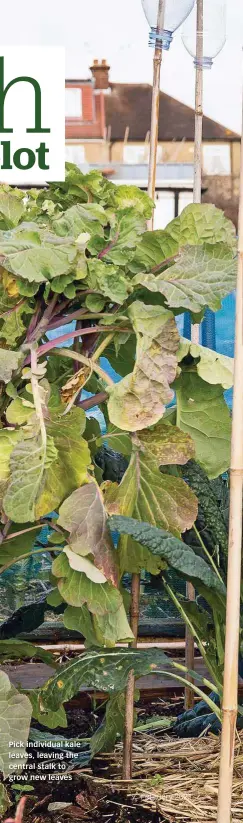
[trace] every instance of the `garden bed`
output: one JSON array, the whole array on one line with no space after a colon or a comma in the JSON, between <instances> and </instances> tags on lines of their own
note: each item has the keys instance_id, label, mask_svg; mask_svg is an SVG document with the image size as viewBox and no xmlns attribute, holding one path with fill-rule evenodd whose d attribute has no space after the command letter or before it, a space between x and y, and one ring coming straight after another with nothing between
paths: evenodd
<instances>
[{"instance_id":1,"label":"garden bed","mask_svg":"<svg viewBox=\"0 0 243 823\"><path fill-rule=\"evenodd\" d=\"M95 823L99 821L106 823L183 823L210 823L217 820L217 800L220 738L212 735L195 740L179 740L166 734L162 736L136 733L134 741L133 750L133 781L125 781L121 780L122 756L122 748L120 743L112 755L101 755L94 760L92 769L83 769L72 772L72 781L64 786L46 783L38 789L38 799L28 799L24 818L25 823L49 823L53 820L66 822L77 819ZM237 735L234 777L232 811L232 823L243 820L243 733ZM100 777L100 772L107 772L107 777Z\"/></svg>"}]
</instances>

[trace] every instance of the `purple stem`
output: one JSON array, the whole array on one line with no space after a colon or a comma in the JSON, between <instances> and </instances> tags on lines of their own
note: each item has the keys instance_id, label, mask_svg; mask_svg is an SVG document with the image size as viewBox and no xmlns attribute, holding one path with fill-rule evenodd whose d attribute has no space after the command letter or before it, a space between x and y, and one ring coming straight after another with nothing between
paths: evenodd
<instances>
[{"instance_id":1,"label":"purple stem","mask_svg":"<svg viewBox=\"0 0 243 823\"><path fill-rule=\"evenodd\" d=\"M101 403L107 400L107 399L109 395L105 392L100 392L93 396L77 403L78 407L83 409L84 410L88 410Z\"/></svg>"},{"instance_id":2,"label":"purple stem","mask_svg":"<svg viewBox=\"0 0 243 823\"><path fill-rule=\"evenodd\" d=\"M86 309L81 310L81 309L78 310L65 317L60 317L59 319L55 320L49 324L46 330L48 332L66 324L67 324L77 319L77 320L82 319L82 314L86 314L87 313Z\"/></svg>"},{"instance_id":3,"label":"purple stem","mask_svg":"<svg viewBox=\"0 0 243 823\"><path fill-rule=\"evenodd\" d=\"M95 326L73 331L57 337L38 347L37 352L38 357L45 354L52 349L68 340L78 337L82 337L86 335L93 335L103 333L107 333L111 331L118 331L117 327L118 326L111 327L113 326L102 328L99 326ZM28 364L30 361L30 356L27 356L24 365ZM120 331L124 332L131 331L131 329L123 328L119 330Z\"/></svg>"},{"instance_id":4,"label":"purple stem","mask_svg":"<svg viewBox=\"0 0 243 823\"><path fill-rule=\"evenodd\" d=\"M20 301L7 311L0 314L0 319L4 319L5 317L9 316L15 312L18 308L26 302L26 298L22 298Z\"/></svg>"},{"instance_id":5,"label":"purple stem","mask_svg":"<svg viewBox=\"0 0 243 823\"><path fill-rule=\"evenodd\" d=\"M27 340L30 341L34 339L38 339L38 337L43 335L46 332L50 318L51 318L57 302L58 298L58 294L54 294L50 302L46 308L38 324L35 324L34 329L30 335L30 326L27 335Z\"/></svg>"},{"instance_id":6,"label":"purple stem","mask_svg":"<svg viewBox=\"0 0 243 823\"><path fill-rule=\"evenodd\" d=\"M161 267L167 266L169 263L174 261L177 255L175 255L162 261L154 267L151 269L151 273L155 273L159 271Z\"/></svg>"},{"instance_id":7,"label":"purple stem","mask_svg":"<svg viewBox=\"0 0 243 823\"><path fill-rule=\"evenodd\" d=\"M93 329L89 328L84 329L80 329L72 331L53 339L42 345L37 349L37 354L40 355L44 354L58 345L56 344L61 344L71 339L82 336L86 334L90 334Z\"/></svg>"},{"instance_id":8,"label":"purple stem","mask_svg":"<svg viewBox=\"0 0 243 823\"><path fill-rule=\"evenodd\" d=\"M114 239L102 250L97 254L98 259L101 259L113 248L117 241L119 236L119 232L117 232Z\"/></svg>"},{"instance_id":9,"label":"purple stem","mask_svg":"<svg viewBox=\"0 0 243 823\"><path fill-rule=\"evenodd\" d=\"M26 335L26 342L30 342L32 338L33 334L36 329L39 320L41 309L40 304L38 304L35 312L31 319Z\"/></svg>"},{"instance_id":10,"label":"purple stem","mask_svg":"<svg viewBox=\"0 0 243 823\"><path fill-rule=\"evenodd\" d=\"M78 362L77 360L73 362L73 365L74 373L77 373L80 369L80 362ZM80 352L80 345L79 340L76 339L74 342L74 351ZM82 327L82 320L78 319L76 323L76 330L78 330L79 329L81 333Z\"/></svg>"},{"instance_id":11,"label":"purple stem","mask_svg":"<svg viewBox=\"0 0 243 823\"><path fill-rule=\"evenodd\" d=\"M74 320L82 320L83 315L87 315L88 311L85 307L84 309L79 309L73 312L66 316L55 319L50 323L46 329L46 332L53 330L71 322ZM98 317L102 318L103 316L107 315L107 312L99 312L94 314L93 319L90 315L90 320L94 319L94 320Z\"/></svg>"}]
</instances>

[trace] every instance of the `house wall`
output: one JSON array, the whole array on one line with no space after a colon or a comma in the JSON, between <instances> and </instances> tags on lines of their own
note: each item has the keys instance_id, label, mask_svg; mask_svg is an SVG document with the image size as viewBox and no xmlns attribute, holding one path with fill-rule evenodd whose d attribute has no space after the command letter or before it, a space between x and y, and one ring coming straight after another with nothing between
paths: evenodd
<instances>
[{"instance_id":1,"label":"house wall","mask_svg":"<svg viewBox=\"0 0 243 823\"><path fill-rule=\"evenodd\" d=\"M202 202L212 203L216 206L224 211L226 216L227 217L232 220L236 228L238 223L239 189L239 176L235 176L231 175L227 176L216 176L218 175L211 176L203 175L202 184L206 190L202 198Z\"/></svg>"},{"instance_id":2,"label":"house wall","mask_svg":"<svg viewBox=\"0 0 243 823\"><path fill-rule=\"evenodd\" d=\"M66 139L77 139L81 140L100 138L104 138L106 125L105 122L105 116L104 95L102 90L98 95L94 94L94 90L91 83L86 83L71 81L66 83L66 90L76 90L80 91L80 116L66 116L65 121L65 131Z\"/></svg>"},{"instance_id":3,"label":"house wall","mask_svg":"<svg viewBox=\"0 0 243 823\"><path fill-rule=\"evenodd\" d=\"M238 143L232 143L229 141L203 141L203 165L205 173L212 174L216 173L226 175L232 172L238 175L240 158ZM128 141L127 143L122 141L118 141L110 145L110 156L111 162L118 163L126 162L127 163L145 162L148 160L149 146L147 142L138 142ZM175 141L168 142L158 142L158 162L189 163L193 163L194 145L192 141Z\"/></svg>"},{"instance_id":4,"label":"house wall","mask_svg":"<svg viewBox=\"0 0 243 823\"><path fill-rule=\"evenodd\" d=\"M158 162L182 162L191 163L193 158L193 143L187 142L158 142ZM148 158L148 152L149 150L148 143L138 143L130 141L124 146L124 141L111 143L110 152L110 156L111 162L118 163L129 162L129 159L126 159L126 152L128 149L127 158L130 150L131 158L131 162L136 162L136 160L133 161L133 157L136 157L136 148L138 158L137 162L145 162Z\"/></svg>"},{"instance_id":5,"label":"house wall","mask_svg":"<svg viewBox=\"0 0 243 823\"><path fill-rule=\"evenodd\" d=\"M99 163L107 165L109 161L109 149L108 145L106 141L101 139L99 140L71 140L66 139L66 147L68 147L69 155L73 151L78 159L78 149L80 146L80 163L84 162L88 163L92 165L92 163L97 164ZM70 162L78 162L78 160L74 160Z\"/></svg>"}]
</instances>

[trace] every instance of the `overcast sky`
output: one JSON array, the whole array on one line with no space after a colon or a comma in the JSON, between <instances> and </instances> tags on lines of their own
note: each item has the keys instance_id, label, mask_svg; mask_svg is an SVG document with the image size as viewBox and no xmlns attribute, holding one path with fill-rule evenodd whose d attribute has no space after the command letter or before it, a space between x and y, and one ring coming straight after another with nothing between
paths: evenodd
<instances>
[{"instance_id":1,"label":"overcast sky","mask_svg":"<svg viewBox=\"0 0 243 823\"><path fill-rule=\"evenodd\" d=\"M121 82L151 82L152 74L152 50L148 48L148 26L143 13L140 0L56 0L42 0L38 3L34 0L13 0L1 6L1 44L38 45L64 45L66 49L66 77L85 77L89 75L88 68L94 57L107 59L111 66L110 80ZM204 72L204 110L207 115L233 129L239 132L241 127L241 98L243 19L243 0L227 0L227 43L222 52L218 57L212 70ZM181 41L180 29L176 34L169 53L165 55L160 88L193 107L194 93L194 71L191 58L187 53Z\"/></svg>"}]
</instances>

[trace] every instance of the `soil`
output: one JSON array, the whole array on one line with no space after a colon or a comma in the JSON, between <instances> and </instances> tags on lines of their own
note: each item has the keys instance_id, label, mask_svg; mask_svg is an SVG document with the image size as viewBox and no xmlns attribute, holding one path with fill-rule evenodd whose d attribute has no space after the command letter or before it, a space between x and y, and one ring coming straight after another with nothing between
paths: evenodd
<instances>
[{"instance_id":1,"label":"soil","mask_svg":"<svg viewBox=\"0 0 243 823\"><path fill-rule=\"evenodd\" d=\"M88 788L81 775L73 775L72 782L68 789L62 786L53 788L53 784L45 783L45 787L38 788L38 794L27 797L24 815L24 823L71 823L76 820L83 821L83 823L164 823L164 819L159 814L151 812L138 805L136 798L116 791L105 793L102 787L97 786L97 792ZM49 811L48 806L55 803L60 804L67 804L66 808L57 807ZM16 805L12 794L13 805L7 814L12 815L16 812Z\"/></svg>"},{"instance_id":2,"label":"soil","mask_svg":"<svg viewBox=\"0 0 243 823\"><path fill-rule=\"evenodd\" d=\"M97 792L89 788L81 776L73 775L72 786L67 791L59 788L53 790L53 785L45 784L45 791L42 797L28 798L25 809L24 818L24 823L71 823L76 820L83 821L83 823L165 823L164 818L158 813L152 812L140 805L132 795L110 791L105 793L102 784L97 786ZM49 803L70 803L65 809L58 808L48 811Z\"/></svg>"},{"instance_id":3,"label":"soil","mask_svg":"<svg viewBox=\"0 0 243 823\"><path fill-rule=\"evenodd\" d=\"M47 780L43 783L33 780L34 793L27 797L24 814L23 823L70 823L76 820L83 821L87 823L164 823L164 819L159 815L141 807L135 799L126 794L110 790L105 795L103 784L96 778L105 777L109 778L109 766L104 756L101 754L93 759L92 764L82 770L77 766L76 770L71 772L72 779L64 783L51 782ZM104 706L98 707L91 705L90 711L85 711L78 707L67 708L68 729L55 729L55 735L62 735L66 738L79 737L90 737L100 724L104 711ZM183 701L176 696L168 702L160 698L156 698L148 704L142 698L137 705L138 720L144 723L148 719L154 716L175 716L181 712L183 707ZM16 809L16 799L13 791L9 786L8 790L13 804L7 815L13 817ZM64 808L47 809L50 803L62 803L71 804ZM43 728L36 723L32 726L43 731ZM111 767L114 774L114 759ZM96 780L94 784L92 779L95 775Z\"/></svg>"}]
</instances>

